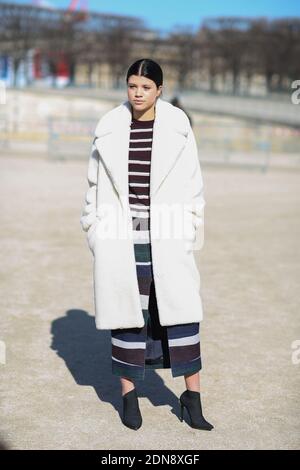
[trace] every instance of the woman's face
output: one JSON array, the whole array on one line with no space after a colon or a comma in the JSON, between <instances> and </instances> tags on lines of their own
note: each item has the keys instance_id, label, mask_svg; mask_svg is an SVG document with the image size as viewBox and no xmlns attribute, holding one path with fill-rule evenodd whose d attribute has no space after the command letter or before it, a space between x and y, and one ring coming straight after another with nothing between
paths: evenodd
<instances>
[{"instance_id":1,"label":"woman's face","mask_svg":"<svg viewBox=\"0 0 300 470\"><path fill-rule=\"evenodd\" d=\"M128 80L127 87L128 99L133 108L137 111L145 111L153 106L157 98L161 92L162 86L157 87L155 82L148 78L143 76L131 75Z\"/></svg>"}]
</instances>

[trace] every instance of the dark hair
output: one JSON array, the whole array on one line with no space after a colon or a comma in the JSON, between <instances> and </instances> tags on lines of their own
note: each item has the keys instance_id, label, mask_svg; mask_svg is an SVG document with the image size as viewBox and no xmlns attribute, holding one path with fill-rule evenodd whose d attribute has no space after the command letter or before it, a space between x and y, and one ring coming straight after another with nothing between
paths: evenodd
<instances>
[{"instance_id":1,"label":"dark hair","mask_svg":"<svg viewBox=\"0 0 300 470\"><path fill-rule=\"evenodd\" d=\"M129 68L127 72L126 79L127 84L128 80L131 75L135 75L147 77L155 82L157 87L163 84L163 73L161 68L159 64L152 60L147 58L143 58L138 60L132 64Z\"/></svg>"}]
</instances>

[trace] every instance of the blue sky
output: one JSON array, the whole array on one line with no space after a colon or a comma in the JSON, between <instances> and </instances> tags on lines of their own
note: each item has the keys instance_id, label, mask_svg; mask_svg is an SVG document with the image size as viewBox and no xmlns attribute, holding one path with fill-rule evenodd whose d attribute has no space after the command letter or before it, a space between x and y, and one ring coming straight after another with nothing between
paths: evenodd
<instances>
[{"instance_id":1,"label":"blue sky","mask_svg":"<svg viewBox=\"0 0 300 470\"><path fill-rule=\"evenodd\" d=\"M149 27L167 30L172 29L175 25L190 26L196 30L204 17L223 16L248 16L253 17L262 16L266 16L271 18L291 16L295 16L300 17L300 0L189 0L180 1L170 0L88 0L90 10L108 13L120 14L137 16L143 18ZM69 5L71 0L47 0L47 2L57 7L65 8ZM31 1L20 0L13 3L32 3Z\"/></svg>"}]
</instances>

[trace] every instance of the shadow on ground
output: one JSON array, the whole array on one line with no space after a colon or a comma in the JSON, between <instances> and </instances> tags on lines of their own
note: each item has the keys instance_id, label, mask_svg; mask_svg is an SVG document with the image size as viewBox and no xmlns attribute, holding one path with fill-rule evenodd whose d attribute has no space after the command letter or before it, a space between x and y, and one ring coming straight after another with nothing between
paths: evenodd
<instances>
[{"instance_id":1,"label":"shadow on ground","mask_svg":"<svg viewBox=\"0 0 300 470\"><path fill-rule=\"evenodd\" d=\"M87 386L92 386L101 401L110 403L119 413L120 419L122 410L121 389L119 378L113 375L111 371L111 337L110 330L96 330L94 318L83 310L72 309L67 311L65 316L59 318L52 322L51 330L52 338L51 348L56 351L57 355L62 358L77 384ZM153 406L169 405L173 414L178 415L178 398L165 384L162 378L157 374L155 370L146 370L145 380L135 382L139 397L147 397Z\"/></svg>"}]
</instances>

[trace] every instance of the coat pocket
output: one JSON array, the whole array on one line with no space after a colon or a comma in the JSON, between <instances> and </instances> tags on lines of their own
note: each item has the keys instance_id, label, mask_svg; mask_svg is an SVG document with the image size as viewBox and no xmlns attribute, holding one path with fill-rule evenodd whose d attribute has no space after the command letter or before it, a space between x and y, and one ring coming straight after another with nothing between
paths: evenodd
<instances>
[{"instance_id":1,"label":"coat pocket","mask_svg":"<svg viewBox=\"0 0 300 470\"><path fill-rule=\"evenodd\" d=\"M87 239L89 247L93 254L94 254L94 247L96 231L98 224L100 220L98 216L96 218L89 228L87 232Z\"/></svg>"},{"instance_id":2,"label":"coat pocket","mask_svg":"<svg viewBox=\"0 0 300 470\"><path fill-rule=\"evenodd\" d=\"M196 228L195 224L191 221L190 220L188 227L187 234L185 238L185 247L187 252L193 251L194 247L194 244L196 240L196 234L197 236Z\"/></svg>"}]
</instances>

